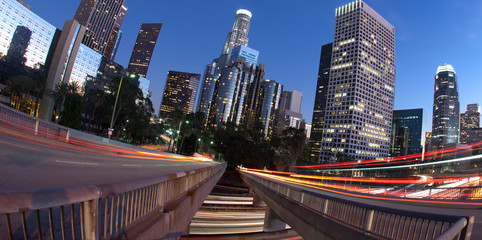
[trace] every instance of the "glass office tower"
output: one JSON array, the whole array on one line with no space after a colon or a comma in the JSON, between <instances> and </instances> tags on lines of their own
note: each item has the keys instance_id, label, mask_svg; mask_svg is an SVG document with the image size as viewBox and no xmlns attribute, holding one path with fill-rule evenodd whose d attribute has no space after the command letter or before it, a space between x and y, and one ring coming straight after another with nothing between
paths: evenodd
<instances>
[{"instance_id":1,"label":"glass office tower","mask_svg":"<svg viewBox=\"0 0 482 240\"><path fill-rule=\"evenodd\" d=\"M432 125L432 150L436 150L444 148L449 144L452 145L458 143L459 131L459 105L456 73L454 69L451 65L446 64L438 67L435 77L434 92L433 114Z\"/></svg>"}]
</instances>

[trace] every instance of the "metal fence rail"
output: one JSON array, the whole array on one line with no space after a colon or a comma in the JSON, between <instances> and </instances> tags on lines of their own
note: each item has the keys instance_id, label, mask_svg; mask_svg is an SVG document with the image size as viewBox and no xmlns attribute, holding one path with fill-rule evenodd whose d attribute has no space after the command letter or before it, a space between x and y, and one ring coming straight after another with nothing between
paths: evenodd
<instances>
[{"instance_id":1,"label":"metal fence rail","mask_svg":"<svg viewBox=\"0 0 482 240\"><path fill-rule=\"evenodd\" d=\"M180 198L190 190L207 181L225 169L225 163L193 171L183 172L164 177L123 184L91 186L74 189L58 189L34 192L20 192L0 193L0 239L108 239L121 238L124 232L155 213L163 210L166 205Z\"/></svg>"},{"instance_id":2,"label":"metal fence rail","mask_svg":"<svg viewBox=\"0 0 482 240\"><path fill-rule=\"evenodd\" d=\"M399 210L364 204L339 198L330 197L317 192L298 188L294 185L241 171L242 175L251 181L259 185L269 191L272 191L297 204L308 208L324 217L351 227L365 234L376 238L389 239L469 239L474 220L474 217L457 216L451 216L436 214L430 214Z\"/></svg>"},{"instance_id":3,"label":"metal fence rail","mask_svg":"<svg viewBox=\"0 0 482 240\"><path fill-rule=\"evenodd\" d=\"M3 124L21 131L50 138L60 139L68 142L70 133L69 128L61 126L57 124L34 117L2 104L0 104L0 121Z\"/></svg>"}]
</instances>

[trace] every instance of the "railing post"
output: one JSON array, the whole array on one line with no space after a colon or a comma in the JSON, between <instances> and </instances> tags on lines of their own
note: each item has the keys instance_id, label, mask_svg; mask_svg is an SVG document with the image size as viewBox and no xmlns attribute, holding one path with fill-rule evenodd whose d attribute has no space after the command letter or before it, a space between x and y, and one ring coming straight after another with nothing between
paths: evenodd
<instances>
[{"instance_id":1,"label":"railing post","mask_svg":"<svg viewBox=\"0 0 482 240\"><path fill-rule=\"evenodd\" d=\"M66 142L69 142L70 134L70 129L68 129L66 135Z\"/></svg>"},{"instance_id":2,"label":"railing post","mask_svg":"<svg viewBox=\"0 0 482 240\"><path fill-rule=\"evenodd\" d=\"M368 210L366 216L365 220L364 233L366 235L368 235L372 228L374 214L374 210Z\"/></svg>"},{"instance_id":3,"label":"railing post","mask_svg":"<svg viewBox=\"0 0 482 240\"><path fill-rule=\"evenodd\" d=\"M38 131L39 121L40 120L36 119L35 126L35 135L38 135Z\"/></svg>"},{"instance_id":4,"label":"railing post","mask_svg":"<svg viewBox=\"0 0 482 240\"><path fill-rule=\"evenodd\" d=\"M99 227L98 214L97 216L98 211L99 199L97 198L92 200L86 201L82 204L84 204L83 212L84 228L84 232L82 233L84 237L84 239L91 240L95 240L99 239Z\"/></svg>"},{"instance_id":5,"label":"railing post","mask_svg":"<svg viewBox=\"0 0 482 240\"><path fill-rule=\"evenodd\" d=\"M328 203L329 199L324 199L323 207L322 211L322 215L327 215L328 207Z\"/></svg>"}]
</instances>

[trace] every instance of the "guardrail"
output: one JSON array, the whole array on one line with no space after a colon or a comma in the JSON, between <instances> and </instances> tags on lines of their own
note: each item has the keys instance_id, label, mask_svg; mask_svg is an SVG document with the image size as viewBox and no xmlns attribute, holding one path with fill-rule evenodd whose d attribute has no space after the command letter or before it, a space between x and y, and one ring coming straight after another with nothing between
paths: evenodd
<instances>
[{"instance_id":1,"label":"guardrail","mask_svg":"<svg viewBox=\"0 0 482 240\"><path fill-rule=\"evenodd\" d=\"M472 228L474 221L474 217L458 216L453 216L423 213L393 209L370 205L324 195L318 192L297 188L294 185L257 175L252 174L248 172L240 171L243 177L260 187L262 192L268 194L276 194L280 195L284 198L319 214L320 216L342 224L374 238L403 239L470 239Z\"/></svg>"},{"instance_id":2,"label":"guardrail","mask_svg":"<svg viewBox=\"0 0 482 240\"><path fill-rule=\"evenodd\" d=\"M0 104L0 122L21 131L31 133L45 137L63 140L69 142L70 132L69 128L61 126L57 124L34 117L2 104Z\"/></svg>"},{"instance_id":3,"label":"guardrail","mask_svg":"<svg viewBox=\"0 0 482 240\"><path fill-rule=\"evenodd\" d=\"M28 192L16 192L0 193L0 215L5 215L0 218L0 240L4 235L9 239L109 239L120 238L124 232L155 213L163 210L165 206L176 201L190 191L225 170L226 164L220 164L215 166L193 171L182 172L159 178L126 183L109 185L89 186L73 189L57 189Z\"/></svg>"}]
</instances>

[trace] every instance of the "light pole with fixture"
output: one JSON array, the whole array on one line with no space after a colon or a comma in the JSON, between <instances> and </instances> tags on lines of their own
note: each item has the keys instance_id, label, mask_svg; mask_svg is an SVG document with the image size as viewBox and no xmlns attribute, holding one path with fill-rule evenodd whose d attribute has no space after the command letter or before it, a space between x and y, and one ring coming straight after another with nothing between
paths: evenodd
<instances>
[{"instance_id":1,"label":"light pole with fixture","mask_svg":"<svg viewBox=\"0 0 482 240\"><path fill-rule=\"evenodd\" d=\"M115 102L113 110L111 119L110 126L108 130L108 138L110 139L112 135L114 129L113 128L114 120L116 109L117 104L121 88L123 80L125 76L124 74L121 78L118 89L116 96ZM132 74L128 77L134 78L135 76L135 74Z\"/></svg>"}]
</instances>

